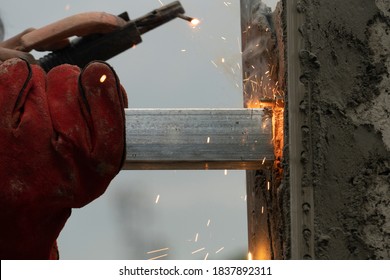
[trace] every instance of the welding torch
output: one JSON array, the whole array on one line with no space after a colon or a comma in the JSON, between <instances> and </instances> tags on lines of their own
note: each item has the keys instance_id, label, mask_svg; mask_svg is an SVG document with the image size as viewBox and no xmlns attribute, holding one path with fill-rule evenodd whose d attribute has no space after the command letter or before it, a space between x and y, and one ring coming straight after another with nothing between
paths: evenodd
<instances>
[{"instance_id":1,"label":"welding torch","mask_svg":"<svg viewBox=\"0 0 390 280\"><path fill-rule=\"evenodd\" d=\"M44 56L38 60L38 64L47 72L55 66L66 63L76 65L82 68L90 62L94 60L100 60L105 61L113 57L142 42L141 35L178 17L183 18L185 12L180 2L176 1L156 9L145 15L134 20L130 20L127 11L117 16L127 22L123 26L116 29L111 32L103 34L94 34L76 38L71 41L69 45L64 48L52 52Z\"/></svg>"}]
</instances>

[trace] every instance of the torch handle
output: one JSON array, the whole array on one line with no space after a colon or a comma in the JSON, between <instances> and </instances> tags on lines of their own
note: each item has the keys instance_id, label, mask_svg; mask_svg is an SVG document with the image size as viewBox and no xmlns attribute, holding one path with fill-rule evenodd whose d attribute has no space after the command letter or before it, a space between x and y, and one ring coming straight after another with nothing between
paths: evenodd
<instances>
[{"instance_id":1,"label":"torch handle","mask_svg":"<svg viewBox=\"0 0 390 280\"><path fill-rule=\"evenodd\" d=\"M130 22L126 13L120 15L123 19L126 15L128 23L123 27L110 33L104 34L96 34L82 37L72 40L69 46L63 49L51 53L39 59L38 62L46 72L58 65L66 63L76 65L82 68L92 61L97 60L105 61L123 52L137 44L142 42L141 35L159 26L164 24L177 17L185 12L179 1L175 1Z\"/></svg>"},{"instance_id":2,"label":"torch handle","mask_svg":"<svg viewBox=\"0 0 390 280\"><path fill-rule=\"evenodd\" d=\"M54 67L66 63L76 65L82 68L90 62L94 60L100 60L105 61L128 49L142 41L141 37L134 22L130 20L123 28L107 34L98 34L77 38L72 41L69 46L58 51L55 51L39 59L38 62L45 71L47 72Z\"/></svg>"}]
</instances>

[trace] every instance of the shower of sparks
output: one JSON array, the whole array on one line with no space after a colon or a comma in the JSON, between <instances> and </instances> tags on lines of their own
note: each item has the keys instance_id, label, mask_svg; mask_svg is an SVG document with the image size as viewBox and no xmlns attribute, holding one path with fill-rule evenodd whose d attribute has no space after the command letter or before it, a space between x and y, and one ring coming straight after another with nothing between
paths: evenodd
<instances>
[{"instance_id":1,"label":"shower of sparks","mask_svg":"<svg viewBox=\"0 0 390 280\"><path fill-rule=\"evenodd\" d=\"M207 259L209 255L209 253L207 253L204 259L204 260L208 260Z\"/></svg>"},{"instance_id":2,"label":"shower of sparks","mask_svg":"<svg viewBox=\"0 0 390 280\"><path fill-rule=\"evenodd\" d=\"M201 248L192 252L191 254L195 254L200 252L206 249L205 248L204 246L203 248Z\"/></svg>"},{"instance_id":3,"label":"shower of sparks","mask_svg":"<svg viewBox=\"0 0 390 280\"><path fill-rule=\"evenodd\" d=\"M149 260L155 260L163 258L167 256L168 256L168 254L164 254L159 256L158 256L148 259Z\"/></svg>"},{"instance_id":4,"label":"shower of sparks","mask_svg":"<svg viewBox=\"0 0 390 280\"><path fill-rule=\"evenodd\" d=\"M227 176L228 174L228 170L226 168L224 171L224 175Z\"/></svg>"},{"instance_id":5,"label":"shower of sparks","mask_svg":"<svg viewBox=\"0 0 390 280\"><path fill-rule=\"evenodd\" d=\"M158 204L160 197L160 195L157 195L155 202L155 204Z\"/></svg>"},{"instance_id":6,"label":"shower of sparks","mask_svg":"<svg viewBox=\"0 0 390 280\"><path fill-rule=\"evenodd\" d=\"M147 254L152 254L160 252L169 250L169 248L161 248L163 249L159 249L147 252Z\"/></svg>"},{"instance_id":7,"label":"shower of sparks","mask_svg":"<svg viewBox=\"0 0 390 280\"><path fill-rule=\"evenodd\" d=\"M217 254L221 252L224 248L225 247L221 247L220 249L215 252L215 254Z\"/></svg>"},{"instance_id":8,"label":"shower of sparks","mask_svg":"<svg viewBox=\"0 0 390 280\"><path fill-rule=\"evenodd\" d=\"M209 227L211 222L211 220L209 219L206 226Z\"/></svg>"},{"instance_id":9,"label":"shower of sparks","mask_svg":"<svg viewBox=\"0 0 390 280\"><path fill-rule=\"evenodd\" d=\"M107 76L106 75L102 75L100 78L100 82L103 83L104 83L107 78Z\"/></svg>"},{"instance_id":10,"label":"shower of sparks","mask_svg":"<svg viewBox=\"0 0 390 280\"><path fill-rule=\"evenodd\" d=\"M194 242L197 242L198 241L199 233L196 233L195 239Z\"/></svg>"}]
</instances>

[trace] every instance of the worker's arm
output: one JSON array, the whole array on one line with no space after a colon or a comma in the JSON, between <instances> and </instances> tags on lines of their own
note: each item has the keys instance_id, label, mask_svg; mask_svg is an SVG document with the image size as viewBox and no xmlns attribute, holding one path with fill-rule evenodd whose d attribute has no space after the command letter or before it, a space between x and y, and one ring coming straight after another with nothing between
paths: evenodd
<instances>
[{"instance_id":1,"label":"worker's arm","mask_svg":"<svg viewBox=\"0 0 390 280\"><path fill-rule=\"evenodd\" d=\"M4 42L0 42L0 63L8 59L13 58L20 58L26 60L30 63L36 63L36 62L33 56L28 52L18 50L17 46L17 42L19 42L21 37L26 34L30 32L35 29L29 28L31 29L27 29L21 33L8 40Z\"/></svg>"},{"instance_id":2,"label":"worker's arm","mask_svg":"<svg viewBox=\"0 0 390 280\"><path fill-rule=\"evenodd\" d=\"M0 43L0 61L14 56L26 59L31 63L37 63L48 72L55 66L63 64L69 64L78 65L81 69L90 62L96 60L105 61L131 48L142 41L141 35L178 17L188 20L194 19L184 15L184 10L179 1L175 1L134 20L131 21L126 11L118 16L111 15L103 12L90 12L77 14L63 19L38 29L30 29L4 42ZM34 49L40 51L54 51L36 60L26 53ZM68 38L73 36L79 37L69 42Z\"/></svg>"},{"instance_id":3,"label":"worker's arm","mask_svg":"<svg viewBox=\"0 0 390 280\"><path fill-rule=\"evenodd\" d=\"M0 43L0 62L13 57L16 57L24 59L31 63L38 63L29 52L34 49L40 51L50 51L62 49L69 45L69 38L73 36L86 36L97 33L102 34L109 33L120 28L126 24L126 21L120 17L103 12L90 12L88 13L76 14L43 27L39 29L29 28L13 37L6 40Z\"/></svg>"}]
</instances>

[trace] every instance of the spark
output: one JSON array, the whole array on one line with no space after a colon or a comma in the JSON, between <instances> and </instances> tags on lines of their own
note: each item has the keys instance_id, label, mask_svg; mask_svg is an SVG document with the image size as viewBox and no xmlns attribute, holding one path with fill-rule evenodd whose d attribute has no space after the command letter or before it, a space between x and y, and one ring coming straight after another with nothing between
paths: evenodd
<instances>
[{"instance_id":1,"label":"spark","mask_svg":"<svg viewBox=\"0 0 390 280\"><path fill-rule=\"evenodd\" d=\"M225 58L222 58L221 61L223 63L225 63Z\"/></svg>"},{"instance_id":2,"label":"spark","mask_svg":"<svg viewBox=\"0 0 390 280\"><path fill-rule=\"evenodd\" d=\"M262 162L262 165L264 165L266 160L266 158L265 156Z\"/></svg>"},{"instance_id":3,"label":"spark","mask_svg":"<svg viewBox=\"0 0 390 280\"><path fill-rule=\"evenodd\" d=\"M158 0L162 7L164 5L161 0Z\"/></svg>"},{"instance_id":4,"label":"spark","mask_svg":"<svg viewBox=\"0 0 390 280\"><path fill-rule=\"evenodd\" d=\"M221 36L221 39L225 41L226 41L226 37Z\"/></svg>"},{"instance_id":5,"label":"spark","mask_svg":"<svg viewBox=\"0 0 390 280\"><path fill-rule=\"evenodd\" d=\"M199 233L196 233L195 239L194 242L197 242L198 241Z\"/></svg>"},{"instance_id":6,"label":"spark","mask_svg":"<svg viewBox=\"0 0 390 280\"><path fill-rule=\"evenodd\" d=\"M104 83L107 78L107 77L105 74L100 77L100 82L103 83Z\"/></svg>"},{"instance_id":7,"label":"spark","mask_svg":"<svg viewBox=\"0 0 390 280\"><path fill-rule=\"evenodd\" d=\"M192 252L191 254L195 254L204 250L205 250L205 247L201 248Z\"/></svg>"},{"instance_id":8,"label":"spark","mask_svg":"<svg viewBox=\"0 0 390 280\"><path fill-rule=\"evenodd\" d=\"M208 260L207 259L209 255L209 253L207 253L204 259L204 260Z\"/></svg>"},{"instance_id":9,"label":"spark","mask_svg":"<svg viewBox=\"0 0 390 280\"><path fill-rule=\"evenodd\" d=\"M269 192L270 188L270 182L268 180L267 185L267 189Z\"/></svg>"},{"instance_id":10,"label":"spark","mask_svg":"<svg viewBox=\"0 0 390 280\"><path fill-rule=\"evenodd\" d=\"M161 248L163 249L159 249L147 252L147 254L152 254L160 252L169 250L169 248Z\"/></svg>"},{"instance_id":11,"label":"spark","mask_svg":"<svg viewBox=\"0 0 390 280\"><path fill-rule=\"evenodd\" d=\"M68 4L65 6L65 10L68 11L70 10L70 4Z\"/></svg>"},{"instance_id":12,"label":"spark","mask_svg":"<svg viewBox=\"0 0 390 280\"><path fill-rule=\"evenodd\" d=\"M221 252L224 248L225 247L221 247L220 249L215 252L215 254L217 254Z\"/></svg>"},{"instance_id":13,"label":"spark","mask_svg":"<svg viewBox=\"0 0 390 280\"><path fill-rule=\"evenodd\" d=\"M168 256L168 254L165 254L158 256L148 259L149 260L154 260L162 258Z\"/></svg>"},{"instance_id":14,"label":"spark","mask_svg":"<svg viewBox=\"0 0 390 280\"><path fill-rule=\"evenodd\" d=\"M264 206L262 206L261 211L262 215L264 212Z\"/></svg>"},{"instance_id":15,"label":"spark","mask_svg":"<svg viewBox=\"0 0 390 280\"><path fill-rule=\"evenodd\" d=\"M210 218L207 223L207 227L209 227L211 222Z\"/></svg>"},{"instance_id":16,"label":"spark","mask_svg":"<svg viewBox=\"0 0 390 280\"><path fill-rule=\"evenodd\" d=\"M181 52L186 52L186 49L182 49Z\"/></svg>"},{"instance_id":17,"label":"spark","mask_svg":"<svg viewBox=\"0 0 390 280\"><path fill-rule=\"evenodd\" d=\"M237 61L237 65L238 69L241 69L241 67L239 63Z\"/></svg>"},{"instance_id":18,"label":"spark","mask_svg":"<svg viewBox=\"0 0 390 280\"><path fill-rule=\"evenodd\" d=\"M218 66L212 59L211 62L217 69L218 67Z\"/></svg>"},{"instance_id":19,"label":"spark","mask_svg":"<svg viewBox=\"0 0 390 280\"><path fill-rule=\"evenodd\" d=\"M158 201L159 203L160 195L157 195L155 202L157 205Z\"/></svg>"},{"instance_id":20,"label":"spark","mask_svg":"<svg viewBox=\"0 0 390 280\"><path fill-rule=\"evenodd\" d=\"M253 65L250 66L254 69L255 69L255 66Z\"/></svg>"},{"instance_id":21,"label":"spark","mask_svg":"<svg viewBox=\"0 0 390 280\"><path fill-rule=\"evenodd\" d=\"M247 201L247 195L244 196L244 201Z\"/></svg>"},{"instance_id":22,"label":"spark","mask_svg":"<svg viewBox=\"0 0 390 280\"><path fill-rule=\"evenodd\" d=\"M248 255L247 259L249 260L253 260L253 257L251 252L249 252Z\"/></svg>"},{"instance_id":23,"label":"spark","mask_svg":"<svg viewBox=\"0 0 390 280\"><path fill-rule=\"evenodd\" d=\"M210 142L210 137L207 137L207 144L211 143Z\"/></svg>"},{"instance_id":24,"label":"spark","mask_svg":"<svg viewBox=\"0 0 390 280\"><path fill-rule=\"evenodd\" d=\"M224 171L224 175L227 176L228 174L228 170L226 168Z\"/></svg>"}]
</instances>

